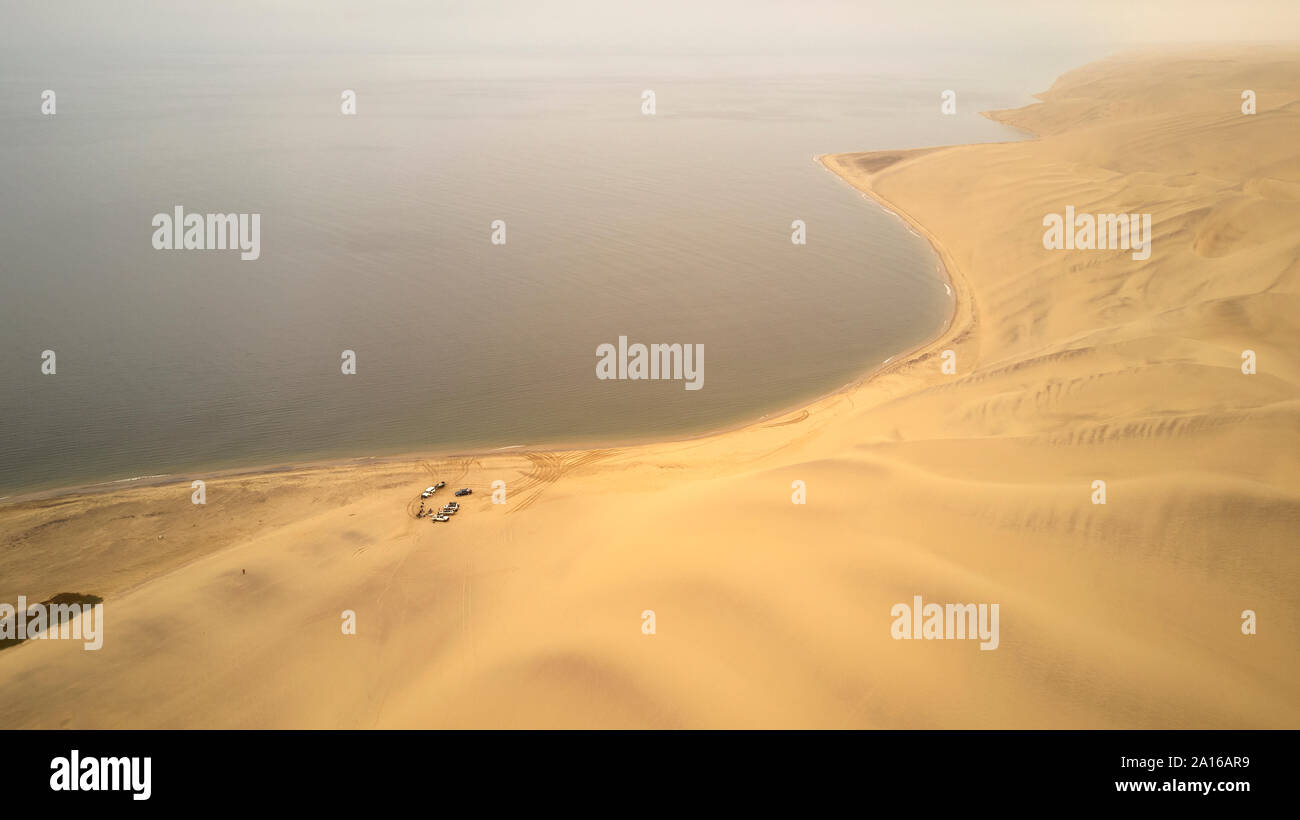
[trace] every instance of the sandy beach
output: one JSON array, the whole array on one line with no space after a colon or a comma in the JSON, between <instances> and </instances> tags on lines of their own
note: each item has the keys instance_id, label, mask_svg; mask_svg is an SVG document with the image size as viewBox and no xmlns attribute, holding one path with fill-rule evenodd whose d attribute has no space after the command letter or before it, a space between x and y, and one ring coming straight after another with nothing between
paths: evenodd
<instances>
[{"instance_id":1,"label":"sandy beach","mask_svg":"<svg viewBox=\"0 0 1300 820\"><path fill-rule=\"evenodd\" d=\"M1257 48L1113 57L1066 73L1033 105L988 115L1038 136L1021 142L821 156L825 168L907 220L939 249L957 299L950 327L923 349L866 367L863 380L785 416L693 440L564 452L502 452L213 477L204 505L191 504L190 480L97 493L0 502L0 603L75 593L104 599L105 645L94 653L71 641L32 640L0 650L0 727L333 727L1300 728L1300 320L1300 51ZM1000 646L984 652L972 641L894 640L890 607L919 595L934 601L999 604ZM1043 217L1069 207L1085 213L1150 213L1153 233L1149 260L1123 250L1045 250ZM414 517L421 489L437 480L475 491L446 525ZM1242 114L1241 90L1256 92L1257 114ZM1258 634L1242 634L1242 611L1257 613ZM356 612L357 635L341 633L343 611ZM507 504L492 504L493 481L505 481ZM1255 351L1257 373L1242 373L1243 350ZM956 373L941 372L942 351L953 351ZM1106 504L1093 504L1094 481L1105 481ZM654 611L656 634L642 634L644 611ZM806 486L806 504L791 503L794 481Z\"/></svg>"}]
</instances>

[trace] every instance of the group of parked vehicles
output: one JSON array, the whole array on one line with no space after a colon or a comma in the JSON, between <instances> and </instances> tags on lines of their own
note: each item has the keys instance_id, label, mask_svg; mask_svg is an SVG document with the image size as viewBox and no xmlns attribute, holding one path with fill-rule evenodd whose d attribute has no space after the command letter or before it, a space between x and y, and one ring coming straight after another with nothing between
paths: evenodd
<instances>
[{"instance_id":1,"label":"group of parked vehicles","mask_svg":"<svg viewBox=\"0 0 1300 820\"><path fill-rule=\"evenodd\" d=\"M422 500L416 518L422 518L428 515L433 522L448 522L451 516L458 512L460 505L455 501L449 502L436 512L431 509L426 512L424 508L424 501ZM438 490L446 486L446 482L439 482L423 490L420 499L428 499ZM472 488L463 488L456 491L455 496L460 497L472 494Z\"/></svg>"}]
</instances>

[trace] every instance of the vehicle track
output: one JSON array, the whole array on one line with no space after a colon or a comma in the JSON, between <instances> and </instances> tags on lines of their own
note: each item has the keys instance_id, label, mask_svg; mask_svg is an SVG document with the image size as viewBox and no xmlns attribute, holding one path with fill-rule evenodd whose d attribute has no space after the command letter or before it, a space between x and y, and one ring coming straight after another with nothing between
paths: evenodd
<instances>
[{"instance_id":1,"label":"vehicle track","mask_svg":"<svg viewBox=\"0 0 1300 820\"><path fill-rule=\"evenodd\" d=\"M620 448L569 453L559 453L541 452L524 454L532 465L524 474L524 479L514 492L523 494L522 499L510 505L509 513L515 513L528 508L542 495L547 488L569 473L613 456L621 452Z\"/></svg>"},{"instance_id":2,"label":"vehicle track","mask_svg":"<svg viewBox=\"0 0 1300 820\"><path fill-rule=\"evenodd\" d=\"M803 409L796 414L764 425L767 428L777 427L800 423L808 418L810 414L807 409Z\"/></svg>"}]
</instances>

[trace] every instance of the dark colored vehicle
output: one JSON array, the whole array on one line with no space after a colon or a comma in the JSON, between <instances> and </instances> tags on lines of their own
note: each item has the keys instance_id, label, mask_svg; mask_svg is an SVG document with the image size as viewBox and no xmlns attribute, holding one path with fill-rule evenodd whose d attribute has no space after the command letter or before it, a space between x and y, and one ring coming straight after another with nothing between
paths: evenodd
<instances>
[{"instance_id":1,"label":"dark colored vehicle","mask_svg":"<svg viewBox=\"0 0 1300 820\"><path fill-rule=\"evenodd\" d=\"M440 481L435 484L433 488L435 491L442 488L446 485L446 481Z\"/></svg>"},{"instance_id":2,"label":"dark colored vehicle","mask_svg":"<svg viewBox=\"0 0 1300 820\"><path fill-rule=\"evenodd\" d=\"M472 494L472 489L468 488L463 488L456 491L454 495L458 497L467 495Z\"/></svg>"}]
</instances>

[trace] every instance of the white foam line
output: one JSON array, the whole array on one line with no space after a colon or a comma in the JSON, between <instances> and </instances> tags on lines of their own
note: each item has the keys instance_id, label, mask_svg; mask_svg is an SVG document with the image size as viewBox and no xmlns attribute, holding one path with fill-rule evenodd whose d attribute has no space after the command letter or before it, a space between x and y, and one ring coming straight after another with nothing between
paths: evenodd
<instances>
[{"instance_id":1,"label":"white foam line","mask_svg":"<svg viewBox=\"0 0 1300 820\"><path fill-rule=\"evenodd\" d=\"M153 475L146 475L138 476L116 480L101 482L89 485L87 486L95 487L121 483L125 483L155 478L167 477L171 474L155 474Z\"/></svg>"}]
</instances>

